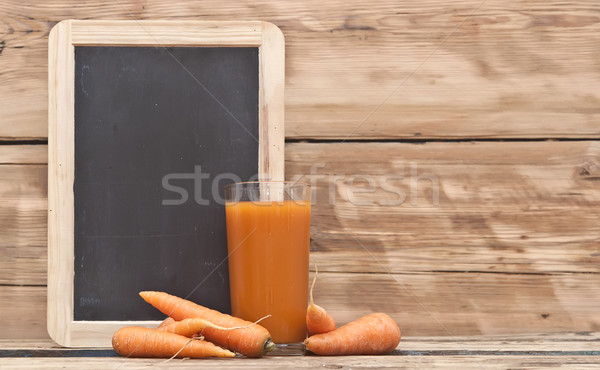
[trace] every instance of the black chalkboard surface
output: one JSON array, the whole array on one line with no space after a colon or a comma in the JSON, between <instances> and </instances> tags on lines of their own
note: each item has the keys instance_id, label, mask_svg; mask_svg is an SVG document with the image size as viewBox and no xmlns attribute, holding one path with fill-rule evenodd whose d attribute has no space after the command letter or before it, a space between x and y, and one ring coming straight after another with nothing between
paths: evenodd
<instances>
[{"instance_id":1,"label":"black chalkboard surface","mask_svg":"<svg viewBox=\"0 0 600 370\"><path fill-rule=\"evenodd\" d=\"M228 48L92 47L75 47L75 170L74 179L75 225L74 320L127 320L159 319L165 316L140 299L137 293L143 290L167 291L223 312L229 312L229 293L224 205L221 201L223 185L234 180L248 181L258 174L258 48ZM212 183L224 174L222 181ZM217 201L212 193L214 185Z\"/></svg>"},{"instance_id":2,"label":"black chalkboard surface","mask_svg":"<svg viewBox=\"0 0 600 370\"><path fill-rule=\"evenodd\" d=\"M283 99L284 81L283 36L276 26L263 22L143 21L82 21L68 20L53 27L49 41L48 332L56 342L65 346L110 346L112 334L123 325L155 326L165 316L141 300L138 293L145 290L165 291L220 311L229 313L229 290L225 216L223 189L227 183L260 179L283 180Z\"/></svg>"}]
</instances>

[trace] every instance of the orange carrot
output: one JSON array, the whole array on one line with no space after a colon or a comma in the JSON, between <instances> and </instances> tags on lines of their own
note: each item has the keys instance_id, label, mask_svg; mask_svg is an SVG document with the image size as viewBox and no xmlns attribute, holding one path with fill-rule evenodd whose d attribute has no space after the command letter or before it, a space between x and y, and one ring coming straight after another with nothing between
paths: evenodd
<instances>
[{"instance_id":1,"label":"orange carrot","mask_svg":"<svg viewBox=\"0 0 600 370\"><path fill-rule=\"evenodd\" d=\"M165 327L170 325L171 324L176 322L173 318L169 317L166 318L166 319L161 322L157 328L157 329L161 329Z\"/></svg>"},{"instance_id":2,"label":"orange carrot","mask_svg":"<svg viewBox=\"0 0 600 370\"><path fill-rule=\"evenodd\" d=\"M317 266L315 264L315 274L310 291L310 304L307 310L306 322L307 326L308 334L310 336L317 334L327 333L336 329L336 325L334 320L330 314L321 306L314 304L313 297L313 290L317 278L318 272Z\"/></svg>"},{"instance_id":3,"label":"orange carrot","mask_svg":"<svg viewBox=\"0 0 600 370\"><path fill-rule=\"evenodd\" d=\"M262 326L225 314L196 304L187 300L167 294L168 293L147 291L145 292L140 292L140 296L146 301L167 315L178 321L188 318L202 318L225 328L242 327L248 326L249 327L226 331L220 330L208 327L203 330L203 336L208 340L218 345L240 353L248 357L259 357L273 350L275 346L271 339L270 333Z\"/></svg>"},{"instance_id":4,"label":"orange carrot","mask_svg":"<svg viewBox=\"0 0 600 370\"><path fill-rule=\"evenodd\" d=\"M169 358L174 356L180 358L189 357L193 358L216 357L235 357L234 353L226 349L221 348L208 341L192 339L179 335L154 329L139 327L125 327L118 330L114 335L112 339L112 344L115 351L122 356L133 357L156 357Z\"/></svg>"},{"instance_id":5,"label":"orange carrot","mask_svg":"<svg viewBox=\"0 0 600 370\"><path fill-rule=\"evenodd\" d=\"M359 355L363 354L367 355L386 354L394 350L399 344L401 337L401 332L397 324L387 315L383 313L374 313L358 319L328 333L314 335L305 340L306 348L315 354L332 356L337 355Z\"/></svg>"},{"instance_id":6,"label":"orange carrot","mask_svg":"<svg viewBox=\"0 0 600 370\"><path fill-rule=\"evenodd\" d=\"M181 335L188 337L192 337L195 333L196 334L204 335L204 329L208 328L212 328L218 330L224 331L240 329L244 329L256 324L252 324L248 326L227 328L214 324L207 320L200 318L191 318L189 319L184 319L180 321L174 321L170 324L158 328L158 330L165 331Z\"/></svg>"}]
</instances>

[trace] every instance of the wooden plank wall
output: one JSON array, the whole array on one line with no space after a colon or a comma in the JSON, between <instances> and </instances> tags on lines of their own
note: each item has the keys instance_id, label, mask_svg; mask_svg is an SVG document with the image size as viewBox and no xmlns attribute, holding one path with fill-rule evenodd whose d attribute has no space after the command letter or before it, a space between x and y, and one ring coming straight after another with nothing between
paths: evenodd
<instances>
[{"instance_id":1,"label":"wooden plank wall","mask_svg":"<svg viewBox=\"0 0 600 370\"><path fill-rule=\"evenodd\" d=\"M311 260L323 271L315 291L317 302L329 309L340 324L372 310L388 312L398 321L405 335L467 335L600 330L600 41L600 3L594 0L540 2L533 0L389 1L341 0L289 2L275 1L73 1L0 0L0 328L0 338L45 339L47 151L47 36L53 24L64 19L257 19L274 22L286 36L286 169L288 179L302 178L314 184L317 201L312 222Z\"/></svg>"}]
</instances>

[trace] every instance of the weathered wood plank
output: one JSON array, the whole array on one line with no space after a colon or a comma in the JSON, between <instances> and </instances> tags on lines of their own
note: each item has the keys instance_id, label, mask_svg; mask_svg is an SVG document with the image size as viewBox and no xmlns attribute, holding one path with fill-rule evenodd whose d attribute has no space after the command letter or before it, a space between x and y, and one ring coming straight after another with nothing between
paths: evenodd
<instances>
[{"instance_id":1,"label":"weathered wood plank","mask_svg":"<svg viewBox=\"0 0 600 370\"><path fill-rule=\"evenodd\" d=\"M570 331L595 331L600 329L600 275L593 274L537 275L431 272L433 273L409 274L320 273L315 289L315 301L329 311L338 324L344 324L366 314L379 311L387 313L397 321L404 335L410 336L423 335L478 335Z\"/></svg>"},{"instance_id":2,"label":"weathered wood plank","mask_svg":"<svg viewBox=\"0 0 600 370\"><path fill-rule=\"evenodd\" d=\"M439 351L444 350L492 351L598 351L600 347L600 333L596 332L572 332L568 333L549 333L520 335L516 334L506 335L462 336L430 337L403 337L399 348L405 351L414 350L414 351L435 350Z\"/></svg>"},{"instance_id":3,"label":"weathered wood plank","mask_svg":"<svg viewBox=\"0 0 600 370\"><path fill-rule=\"evenodd\" d=\"M0 325L2 329L0 332L0 338L4 339L19 340L50 340L49 336L46 329L46 286L4 286L0 285Z\"/></svg>"},{"instance_id":4,"label":"weathered wood plank","mask_svg":"<svg viewBox=\"0 0 600 370\"><path fill-rule=\"evenodd\" d=\"M600 304L600 276L598 269L598 159L599 143L586 142L381 144L352 143L336 144L287 144L287 172L289 177L299 174L310 174L310 165L324 162L316 174L374 175L377 183L387 174L402 174L410 178L410 162L417 163L417 174L435 173L440 185L440 204L435 208L431 202L431 180L419 180L416 205L380 205L379 201L395 199L379 188L373 194L355 192L355 201L373 200L374 206L352 205L348 196L349 179L339 180L333 190L337 201L330 206L328 198L327 176L317 181L317 202L314 209L313 226L312 261L318 263L323 273L316 287L316 298L342 323L372 311L390 312L407 335L485 334L575 330L600 330L597 308ZM0 251L0 284L44 285L46 269L45 252L46 222L45 165L0 165L0 213L3 217ZM45 327L45 287L2 287L6 290L0 301L13 304L3 310L31 312L28 320L39 320L37 327ZM2 310L0 327L22 325ZM410 184L403 179L394 184L408 193ZM20 329L9 329L6 335L18 334ZM39 161L42 153L36 153L32 161ZM45 329L35 335L45 335Z\"/></svg>"},{"instance_id":5,"label":"weathered wood plank","mask_svg":"<svg viewBox=\"0 0 600 370\"><path fill-rule=\"evenodd\" d=\"M506 352L511 351L561 352L570 351L586 352L600 351L600 332L565 332L560 333L513 334L509 335L463 336L424 337L410 336L404 335L398 347L400 351L485 351L491 352L496 351ZM33 340L29 339L19 340L0 340L0 350L44 350L51 351L65 349L51 340Z\"/></svg>"},{"instance_id":6,"label":"weathered wood plank","mask_svg":"<svg viewBox=\"0 0 600 370\"><path fill-rule=\"evenodd\" d=\"M46 234L47 230L47 165L35 163L46 163L46 152L40 153L40 149L46 149L46 145L36 149L25 146L7 150L8 147L0 147L0 153L5 155L9 162L23 163L29 161L33 164L0 165L0 231L0 284L46 284L47 242Z\"/></svg>"},{"instance_id":7,"label":"weathered wood plank","mask_svg":"<svg viewBox=\"0 0 600 370\"><path fill-rule=\"evenodd\" d=\"M565 271L600 273L600 142L519 142L399 144L395 143L287 144L286 171L288 179L300 179L316 185L311 233L313 260L329 271L389 271L400 272L423 271L464 271L550 273Z\"/></svg>"},{"instance_id":8,"label":"weathered wood plank","mask_svg":"<svg viewBox=\"0 0 600 370\"><path fill-rule=\"evenodd\" d=\"M90 19L194 19L230 20L233 13L239 19L258 19L273 22L283 30L286 37L286 135L291 138L364 138L559 137L600 137L600 93L597 87L600 83L597 61L600 57L600 4L593 0L541 3L529 0L514 1L488 0L469 18L470 12L482 3L478 0L465 0L440 7L437 1L400 3L390 0L373 4L364 0L308 1L292 3L277 1L237 1L224 4L218 0L169 2L162 0L112 3L93 1L84 3L69 0L53 3L51 7L39 6L39 2L10 0L0 4L0 49L0 73L3 83L0 87L0 139L45 138L47 133L47 36L50 28L58 21L69 18Z\"/></svg>"},{"instance_id":9,"label":"weathered wood plank","mask_svg":"<svg viewBox=\"0 0 600 370\"><path fill-rule=\"evenodd\" d=\"M28 164L43 165L47 164L48 156L48 145L2 145L0 148L0 165L13 164Z\"/></svg>"},{"instance_id":10,"label":"weathered wood plank","mask_svg":"<svg viewBox=\"0 0 600 370\"><path fill-rule=\"evenodd\" d=\"M417 369L421 368L434 369L480 369L553 368L582 370L587 369L596 369L600 360L599 356L397 356L393 357L381 356L319 357L315 356L297 357L270 357L259 359L213 359L173 360L166 364L163 359L82 358L9 358L3 359L3 364L12 369L29 369L33 367L37 369L104 369L109 368L130 369L148 368L152 366L168 369L193 368L204 367L224 369L263 369L267 368L288 369L312 369L316 368L335 369L372 369L376 368L403 369Z\"/></svg>"},{"instance_id":11,"label":"weathered wood plank","mask_svg":"<svg viewBox=\"0 0 600 370\"><path fill-rule=\"evenodd\" d=\"M513 274L449 273L394 274L330 273L322 272L315 288L315 300L332 314L338 324L343 324L371 312L386 312L397 321L405 336L429 335L450 336L572 331L600 331L600 313L597 309L600 305L600 274L528 275ZM0 338L37 339L47 338L45 309L46 305L46 288L26 286L14 287L0 286L0 302L11 302L0 307L0 326L7 329L0 332Z\"/></svg>"},{"instance_id":12,"label":"weathered wood plank","mask_svg":"<svg viewBox=\"0 0 600 370\"><path fill-rule=\"evenodd\" d=\"M317 186L312 225L312 261L318 263L323 271L368 272L475 271L529 273L600 272L600 222L600 185L598 181L600 144L596 142L553 142L513 143L492 143L365 144L357 143L331 144L288 144L286 150L288 179L304 173L306 180L315 179ZM5 227L0 230L0 284L46 284L46 167L41 165L0 166L0 212ZM407 196L404 204L384 205L379 203L396 201L400 198L379 186L386 180ZM352 179L354 175L371 175L377 185L374 193L359 193L366 179ZM417 176L423 176L417 183L416 206L411 205L411 162L416 166ZM439 206L432 205L432 181L427 179L427 174L436 175L440 189ZM40 147L30 161L38 163L46 152ZM331 189L328 183L343 175ZM399 174L405 178L392 181ZM360 205L371 200L372 205Z\"/></svg>"}]
</instances>

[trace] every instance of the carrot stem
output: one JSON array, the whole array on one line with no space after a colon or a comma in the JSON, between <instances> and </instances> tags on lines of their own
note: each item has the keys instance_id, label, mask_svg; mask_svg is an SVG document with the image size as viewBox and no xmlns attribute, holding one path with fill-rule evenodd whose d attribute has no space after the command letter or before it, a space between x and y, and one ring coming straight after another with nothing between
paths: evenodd
<instances>
[{"instance_id":1,"label":"carrot stem","mask_svg":"<svg viewBox=\"0 0 600 370\"><path fill-rule=\"evenodd\" d=\"M309 336L316 334L326 333L336 329L335 321L324 308L318 305L314 304L313 293L318 274L318 268L315 263L315 276L314 276L310 291L310 304L307 309L306 318L307 329Z\"/></svg>"},{"instance_id":2,"label":"carrot stem","mask_svg":"<svg viewBox=\"0 0 600 370\"><path fill-rule=\"evenodd\" d=\"M315 274L311 285L310 294L310 305L312 306L314 305L313 296L313 291L316 281L318 274L318 270L316 262L315 265Z\"/></svg>"}]
</instances>

